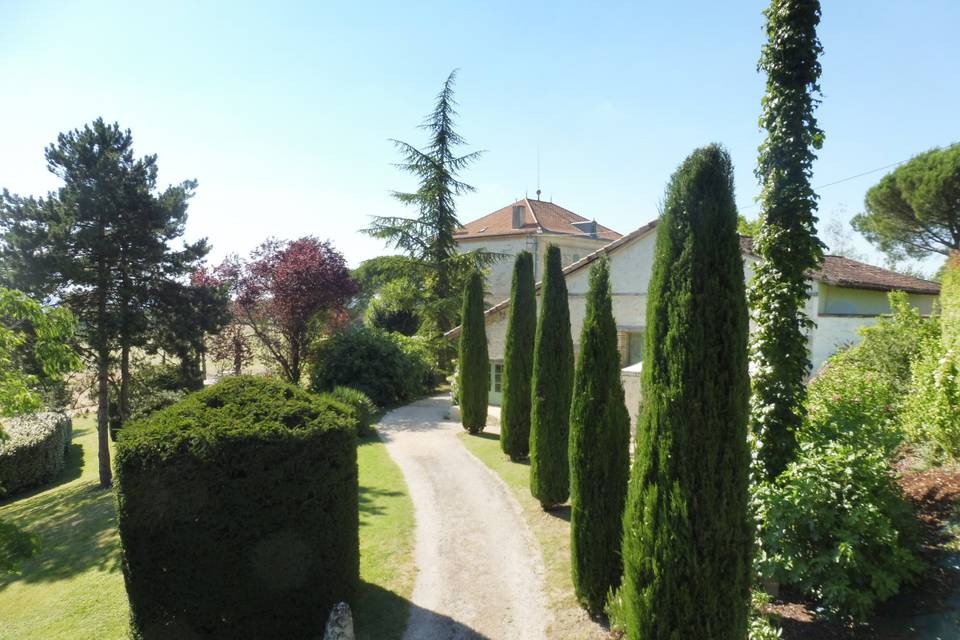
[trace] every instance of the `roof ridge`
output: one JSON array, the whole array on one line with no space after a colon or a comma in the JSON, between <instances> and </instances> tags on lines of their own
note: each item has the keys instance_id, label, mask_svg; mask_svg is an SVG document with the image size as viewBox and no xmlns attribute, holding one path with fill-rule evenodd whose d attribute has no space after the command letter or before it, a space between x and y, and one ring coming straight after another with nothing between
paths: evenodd
<instances>
[{"instance_id":1,"label":"roof ridge","mask_svg":"<svg viewBox=\"0 0 960 640\"><path fill-rule=\"evenodd\" d=\"M531 212L531 214L538 228L539 233L543 231L543 227L540 221L537 217L536 213L528 197L524 196L523 200L526 206Z\"/></svg>"}]
</instances>

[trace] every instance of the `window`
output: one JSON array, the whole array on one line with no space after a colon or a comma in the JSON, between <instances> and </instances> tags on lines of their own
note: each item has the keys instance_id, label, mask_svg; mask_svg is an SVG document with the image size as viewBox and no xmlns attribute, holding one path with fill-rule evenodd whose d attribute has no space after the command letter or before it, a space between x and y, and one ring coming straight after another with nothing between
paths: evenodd
<instances>
[{"instance_id":1,"label":"window","mask_svg":"<svg viewBox=\"0 0 960 640\"><path fill-rule=\"evenodd\" d=\"M493 393L502 393L503 363L493 363L493 375L491 381Z\"/></svg>"},{"instance_id":2,"label":"window","mask_svg":"<svg viewBox=\"0 0 960 640\"><path fill-rule=\"evenodd\" d=\"M641 329L640 331L618 331L617 337L618 349L622 367L627 367L641 362L643 358L644 333Z\"/></svg>"}]
</instances>

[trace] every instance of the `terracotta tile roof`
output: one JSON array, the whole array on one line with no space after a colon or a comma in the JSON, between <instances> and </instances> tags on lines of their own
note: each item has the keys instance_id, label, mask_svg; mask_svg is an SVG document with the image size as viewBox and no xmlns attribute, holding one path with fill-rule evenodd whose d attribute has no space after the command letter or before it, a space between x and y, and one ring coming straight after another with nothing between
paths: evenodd
<instances>
[{"instance_id":1,"label":"terracotta tile roof","mask_svg":"<svg viewBox=\"0 0 960 640\"><path fill-rule=\"evenodd\" d=\"M576 222L589 222L589 220L554 203L524 198L503 208L464 225L455 235L455 239L468 239L498 236L537 234L538 233L570 235L588 237L583 231L572 224ZM597 223L597 238L609 242L619 239L622 235ZM520 228L513 228L513 206L524 206L524 218Z\"/></svg>"},{"instance_id":2,"label":"terracotta tile roof","mask_svg":"<svg viewBox=\"0 0 960 640\"><path fill-rule=\"evenodd\" d=\"M818 269L810 274L811 278L829 285L848 288L855 288L886 291L899 290L916 294L939 295L941 286L934 282L902 274L840 256L826 255ZM753 256L753 245L752 238L743 236L740 241L745 254Z\"/></svg>"},{"instance_id":3,"label":"terracotta tile roof","mask_svg":"<svg viewBox=\"0 0 960 640\"><path fill-rule=\"evenodd\" d=\"M810 273L811 279L835 286L886 291L900 290L910 293L936 295L940 294L940 284L901 274L839 256L826 255L818 271ZM643 236L656 227L657 219L591 253L563 269L565 276L585 267L602 256L611 254L620 248ZM506 299L491 307L485 311L485 320L508 308L510 300ZM748 236L741 236L740 241L743 254L753 256L753 239ZM460 332L460 325L445 333L446 338L456 338ZM536 291L540 289L542 282L536 282Z\"/></svg>"}]
</instances>

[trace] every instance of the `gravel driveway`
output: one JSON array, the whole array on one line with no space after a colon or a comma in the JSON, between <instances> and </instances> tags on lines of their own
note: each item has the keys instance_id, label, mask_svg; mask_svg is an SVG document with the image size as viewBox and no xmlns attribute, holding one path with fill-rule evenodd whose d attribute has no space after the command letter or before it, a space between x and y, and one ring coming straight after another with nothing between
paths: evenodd
<instances>
[{"instance_id":1,"label":"gravel driveway","mask_svg":"<svg viewBox=\"0 0 960 640\"><path fill-rule=\"evenodd\" d=\"M462 446L457 436L462 426L446 419L450 406L449 397L432 397L392 411L377 426L389 452L401 469L415 507L416 529L415 555L418 572L413 593L411 613L404 640L450 640L454 639L539 640L546 637L547 615L541 554L537 543L525 522L520 507L503 482Z\"/></svg>"}]
</instances>

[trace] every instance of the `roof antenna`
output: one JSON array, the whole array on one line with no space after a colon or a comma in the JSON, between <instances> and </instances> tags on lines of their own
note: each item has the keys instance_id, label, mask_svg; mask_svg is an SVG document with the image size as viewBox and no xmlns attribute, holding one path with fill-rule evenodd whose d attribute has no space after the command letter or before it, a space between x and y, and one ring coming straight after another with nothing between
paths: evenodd
<instances>
[{"instance_id":1,"label":"roof antenna","mask_svg":"<svg viewBox=\"0 0 960 640\"><path fill-rule=\"evenodd\" d=\"M536 192L538 202L540 199L541 194L540 183L540 148L538 143L537 148L537 188Z\"/></svg>"}]
</instances>

